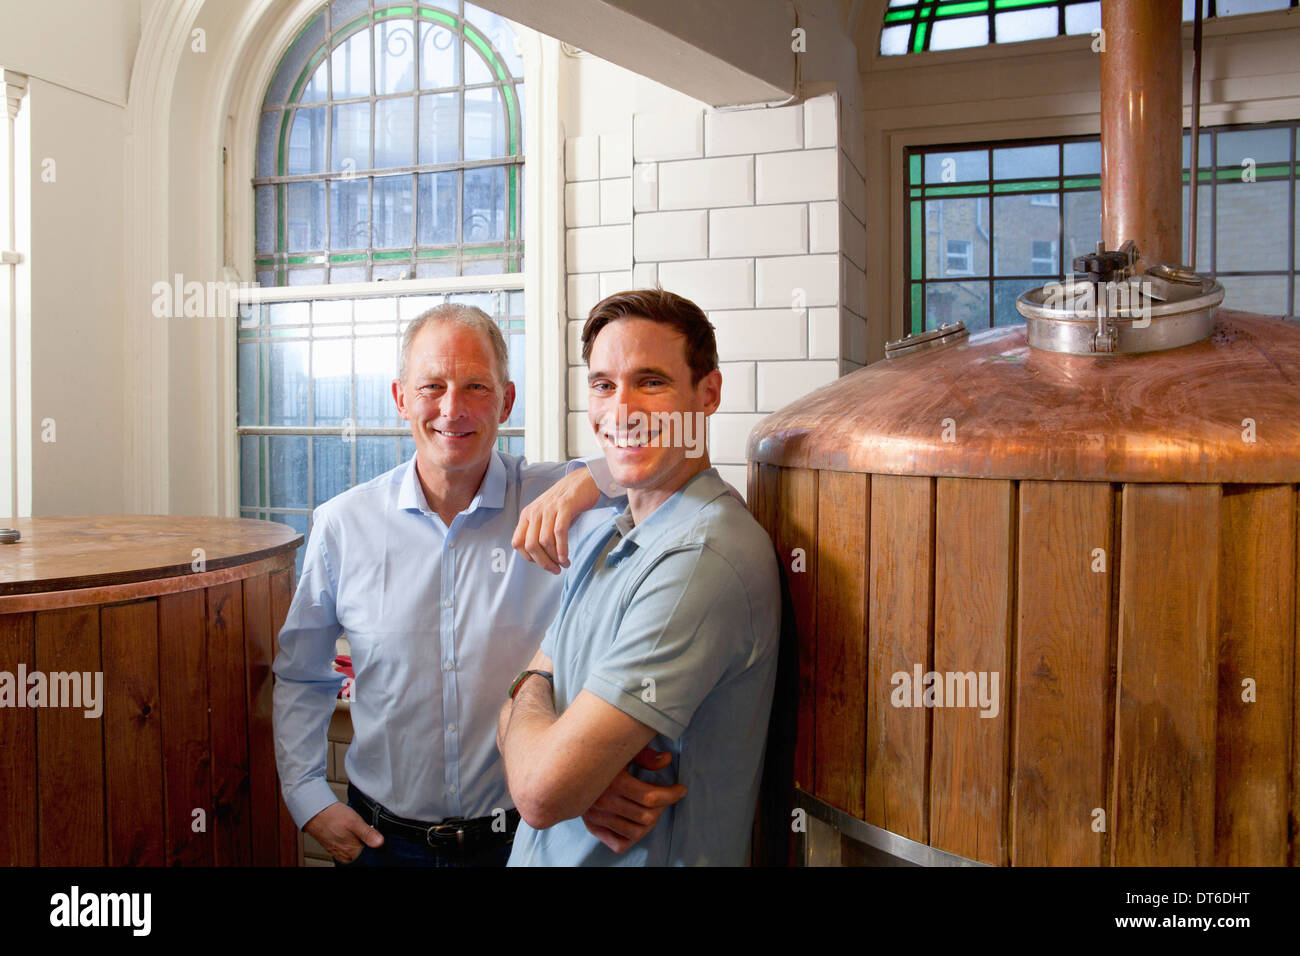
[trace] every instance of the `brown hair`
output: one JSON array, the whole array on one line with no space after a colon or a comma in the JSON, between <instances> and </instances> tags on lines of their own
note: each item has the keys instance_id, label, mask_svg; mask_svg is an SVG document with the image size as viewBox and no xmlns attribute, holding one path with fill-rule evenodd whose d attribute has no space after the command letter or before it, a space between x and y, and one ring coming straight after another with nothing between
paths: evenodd
<instances>
[{"instance_id":1,"label":"brown hair","mask_svg":"<svg viewBox=\"0 0 1300 956\"><path fill-rule=\"evenodd\" d=\"M714 330L704 312L694 302L661 288L621 292L608 296L593 307L582 331L582 355L584 362L589 362L591 350L598 334L608 323L625 318L639 318L666 325L685 336L685 356L692 375L692 385L696 385L705 376L718 368L718 355Z\"/></svg>"}]
</instances>

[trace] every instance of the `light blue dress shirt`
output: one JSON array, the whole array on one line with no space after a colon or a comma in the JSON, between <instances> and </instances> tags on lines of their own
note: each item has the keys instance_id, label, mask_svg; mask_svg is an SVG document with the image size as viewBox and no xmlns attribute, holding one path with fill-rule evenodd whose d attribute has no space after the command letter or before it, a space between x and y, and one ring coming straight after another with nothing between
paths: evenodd
<instances>
[{"instance_id":1,"label":"light blue dress shirt","mask_svg":"<svg viewBox=\"0 0 1300 956\"><path fill-rule=\"evenodd\" d=\"M578 817L540 831L520 822L509 865L741 865L746 864L775 679L780 619L780 591L776 558L768 536L713 468L698 474L636 527L626 511L586 538L572 558L559 613L540 648L553 659L555 708L560 714L585 689L657 731L649 746L673 754L670 766L656 772L632 768L639 778L658 784L683 783L689 790L677 804L664 810L653 830L627 851L618 855L592 836Z\"/></svg>"},{"instance_id":2,"label":"light blue dress shirt","mask_svg":"<svg viewBox=\"0 0 1300 956\"><path fill-rule=\"evenodd\" d=\"M355 675L351 713L354 734L344 763L349 781L399 816L427 821L488 816L496 809L512 807L495 741L497 716L513 679L530 662L558 606L564 575L554 576L521 558L510 546L521 509L579 463L535 464L495 450L476 497L448 526L428 506L416 473L414 459L317 507L298 586L279 639L279 652L274 663L274 727L278 768L287 807L299 828L337 798L326 782L326 733L343 677L331 668L340 632L348 637ZM572 543L614 514L608 498L574 522L569 536ZM587 461L599 486L614 490L601 457Z\"/></svg>"}]
</instances>

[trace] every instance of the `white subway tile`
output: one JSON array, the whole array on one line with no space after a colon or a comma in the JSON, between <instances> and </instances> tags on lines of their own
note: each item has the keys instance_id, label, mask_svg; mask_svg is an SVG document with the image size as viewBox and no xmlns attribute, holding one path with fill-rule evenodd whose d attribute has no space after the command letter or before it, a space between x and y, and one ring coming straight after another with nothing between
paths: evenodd
<instances>
[{"instance_id":1,"label":"white subway tile","mask_svg":"<svg viewBox=\"0 0 1300 956\"><path fill-rule=\"evenodd\" d=\"M703 155L703 111L690 111L667 114L638 114L634 116L633 156L636 162L695 158Z\"/></svg>"},{"instance_id":2,"label":"white subway tile","mask_svg":"<svg viewBox=\"0 0 1300 956\"><path fill-rule=\"evenodd\" d=\"M808 100L803 104L804 114L804 149L810 149L837 146L838 137L836 103L836 95L828 93Z\"/></svg>"},{"instance_id":3,"label":"white subway tile","mask_svg":"<svg viewBox=\"0 0 1300 956\"><path fill-rule=\"evenodd\" d=\"M792 205L745 207L709 211L709 256L716 257L759 256L800 254L808 251L809 222L807 206L803 204Z\"/></svg>"},{"instance_id":4,"label":"white subway tile","mask_svg":"<svg viewBox=\"0 0 1300 956\"><path fill-rule=\"evenodd\" d=\"M601 454L601 449L592 430L586 411L567 413L567 452L570 457L585 457Z\"/></svg>"},{"instance_id":5,"label":"white subway tile","mask_svg":"<svg viewBox=\"0 0 1300 956\"><path fill-rule=\"evenodd\" d=\"M723 382L719 412L752 412L756 409L755 378L755 364L751 362L720 362L720 370Z\"/></svg>"},{"instance_id":6,"label":"white subway tile","mask_svg":"<svg viewBox=\"0 0 1300 956\"><path fill-rule=\"evenodd\" d=\"M567 281L567 314L570 319L580 319L585 320L592 306L600 299L599 292L599 280L597 275L593 274L576 275L570 274Z\"/></svg>"},{"instance_id":7,"label":"white subway tile","mask_svg":"<svg viewBox=\"0 0 1300 956\"><path fill-rule=\"evenodd\" d=\"M601 299L618 292L626 291L633 286L632 271L628 269L600 274L599 291Z\"/></svg>"},{"instance_id":8,"label":"white subway tile","mask_svg":"<svg viewBox=\"0 0 1300 956\"><path fill-rule=\"evenodd\" d=\"M851 213L862 223L866 224L866 192L864 180L850 164L844 163L841 167L840 198L846 205Z\"/></svg>"},{"instance_id":9,"label":"white subway tile","mask_svg":"<svg viewBox=\"0 0 1300 956\"><path fill-rule=\"evenodd\" d=\"M703 310L739 308L751 308L754 303L754 261L749 259L730 259L662 263L659 267L659 282L663 288L694 301Z\"/></svg>"},{"instance_id":10,"label":"white subway tile","mask_svg":"<svg viewBox=\"0 0 1300 956\"><path fill-rule=\"evenodd\" d=\"M632 214L631 178L603 180L599 182L600 222L604 225L630 223Z\"/></svg>"},{"instance_id":11,"label":"white subway tile","mask_svg":"<svg viewBox=\"0 0 1300 956\"><path fill-rule=\"evenodd\" d=\"M772 309L736 311L716 310L709 312L710 321L714 325L720 359L727 361L745 359L792 359L804 357L806 338L806 310Z\"/></svg>"},{"instance_id":12,"label":"white subway tile","mask_svg":"<svg viewBox=\"0 0 1300 956\"><path fill-rule=\"evenodd\" d=\"M594 135L567 138L566 143L566 179L571 182L598 179L600 170L599 155L599 137Z\"/></svg>"},{"instance_id":13,"label":"white subway tile","mask_svg":"<svg viewBox=\"0 0 1300 956\"><path fill-rule=\"evenodd\" d=\"M808 358L813 359L839 359L840 338L839 325L839 310L833 307L808 309L808 325L809 337Z\"/></svg>"},{"instance_id":14,"label":"white subway tile","mask_svg":"<svg viewBox=\"0 0 1300 956\"><path fill-rule=\"evenodd\" d=\"M656 263L636 263L633 268L633 287L637 289L652 289L658 284L658 267Z\"/></svg>"},{"instance_id":15,"label":"white subway tile","mask_svg":"<svg viewBox=\"0 0 1300 956\"><path fill-rule=\"evenodd\" d=\"M585 323L585 319L571 320L566 323L567 329L567 360L569 365L574 366L582 365L581 333Z\"/></svg>"},{"instance_id":16,"label":"white subway tile","mask_svg":"<svg viewBox=\"0 0 1300 956\"><path fill-rule=\"evenodd\" d=\"M596 225L600 225L600 181L593 180L584 182L570 183L565 186L565 203L566 225L571 228Z\"/></svg>"},{"instance_id":17,"label":"white subway tile","mask_svg":"<svg viewBox=\"0 0 1300 956\"><path fill-rule=\"evenodd\" d=\"M813 307L839 304L839 255L824 255L757 259L756 284L756 305L760 308L790 308L794 306Z\"/></svg>"},{"instance_id":18,"label":"white subway tile","mask_svg":"<svg viewBox=\"0 0 1300 956\"><path fill-rule=\"evenodd\" d=\"M634 167L633 180L633 207L635 212L654 211L658 209L658 165L654 163L638 164Z\"/></svg>"},{"instance_id":19,"label":"white subway tile","mask_svg":"<svg viewBox=\"0 0 1300 956\"><path fill-rule=\"evenodd\" d=\"M587 379L587 366L571 366L568 370L568 408L572 411L585 411L588 407L588 397L589 391Z\"/></svg>"},{"instance_id":20,"label":"white subway tile","mask_svg":"<svg viewBox=\"0 0 1300 956\"><path fill-rule=\"evenodd\" d=\"M720 413L710 417L709 440L710 459L713 464L730 464L741 465L746 462L746 451L749 434L764 416L760 414Z\"/></svg>"},{"instance_id":21,"label":"white subway tile","mask_svg":"<svg viewBox=\"0 0 1300 956\"><path fill-rule=\"evenodd\" d=\"M631 225L616 225L571 229L567 230L567 267L570 272L599 272L626 269L631 270Z\"/></svg>"},{"instance_id":22,"label":"white subway tile","mask_svg":"<svg viewBox=\"0 0 1300 956\"><path fill-rule=\"evenodd\" d=\"M619 134L600 134L600 175L602 179L629 177L632 164L631 141L630 132Z\"/></svg>"},{"instance_id":23,"label":"white subway tile","mask_svg":"<svg viewBox=\"0 0 1300 956\"><path fill-rule=\"evenodd\" d=\"M710 156L768 152L803 148L804 114L801 105L783 108L712 112L705 114L705 154Z\"/></svg>"},{"instance_id":24,"label":"white subway tile","mask_svg":"<svg viewBox=\"0 0 1300 956\"><path fill-rule=\"evenodd\" d=\"M659 164L658 208L662 210L692 208L712 208L751 204L754 199L754 158L750 156L739 156Z\"/></svg>"},{"instance_id":25,"label":"white subway tile","mask_svg":"<svg viewBox=\"0 0 1300 956\"><path fill-rule=\"evenodd\" d=\"M708 213L704 210L642 213L636 215L634 222L634 258L637 262L694 259L704 259L709 255L708 242Z\"/></svg>"},{"instance_id":26,"label":"white subway tile","mask_svg":"<svg viewBox=\"0 0 1300 956\"><path fill-rule=\"evenodd\" d=\"M839 251L839 222L841 210L840 203L832 201L809 204L809 224L810 242L809 251L813 253L831 253Z\"/></svg>"},{"instance_id":27,"label":"white subway tile","mask_svg":"<svg viewBox=\"0 0 1300 956\"><path fill-rule=\"evenodd\" d=\"M834 361L802 361L798 362L769 362L759 363L757 371L757 398L759 411L775 411L808 393L838 378L838 363Z\"/></svg>"},{"instance_id":28,"label":"white subway tile","mask_svg":"<svg viewBox=\"0 0 1300 956\"><path fill-rule=\"evenodd\" d=\"M819 149L761 155L756 157L756 202L763 204L790 202L830 200L837 198L837 149Z\"/></svg>"}]
</instances>

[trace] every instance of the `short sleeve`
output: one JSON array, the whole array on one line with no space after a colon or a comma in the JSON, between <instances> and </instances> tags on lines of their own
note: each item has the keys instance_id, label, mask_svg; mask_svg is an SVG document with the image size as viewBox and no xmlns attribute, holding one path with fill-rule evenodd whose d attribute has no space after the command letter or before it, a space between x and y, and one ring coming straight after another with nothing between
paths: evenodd
<instances>
[{"instance_id":1,"label":"short sleeve","mask_svg":"<svg viewBox=\"0 0 1300 956\"><path fill-rule=\"evenodd\" d=\"M743 582L725 559L706 547L672 551L659 560L638 585L609 648L595 661L583 688L673 740L684 732L698 707L734 666L743 666L748 657L747 643L751 639L750 614Z\"/></svg>"}]
</instances>

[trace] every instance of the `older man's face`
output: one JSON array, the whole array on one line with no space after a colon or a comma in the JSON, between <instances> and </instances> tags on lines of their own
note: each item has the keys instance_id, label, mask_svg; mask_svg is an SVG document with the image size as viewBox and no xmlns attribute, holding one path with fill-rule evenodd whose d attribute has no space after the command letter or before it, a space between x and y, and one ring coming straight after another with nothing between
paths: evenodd
<instances>
[{"instance_id":1,"label":"older man's face","mask_svg":"<svg viewBox=\"0 0 1300 956\"><path fill-rule=\"evenodd\" d=\"M496 442L499 425L507 421L515 400L515 385L501 381L492 347L484 334L458 324L448 322L425 325L411 345L405 382L395 383L394 394L401 417L410 422L418 454L425 465L446 472L483 469Z\"/></svg>"}]
</instances>

